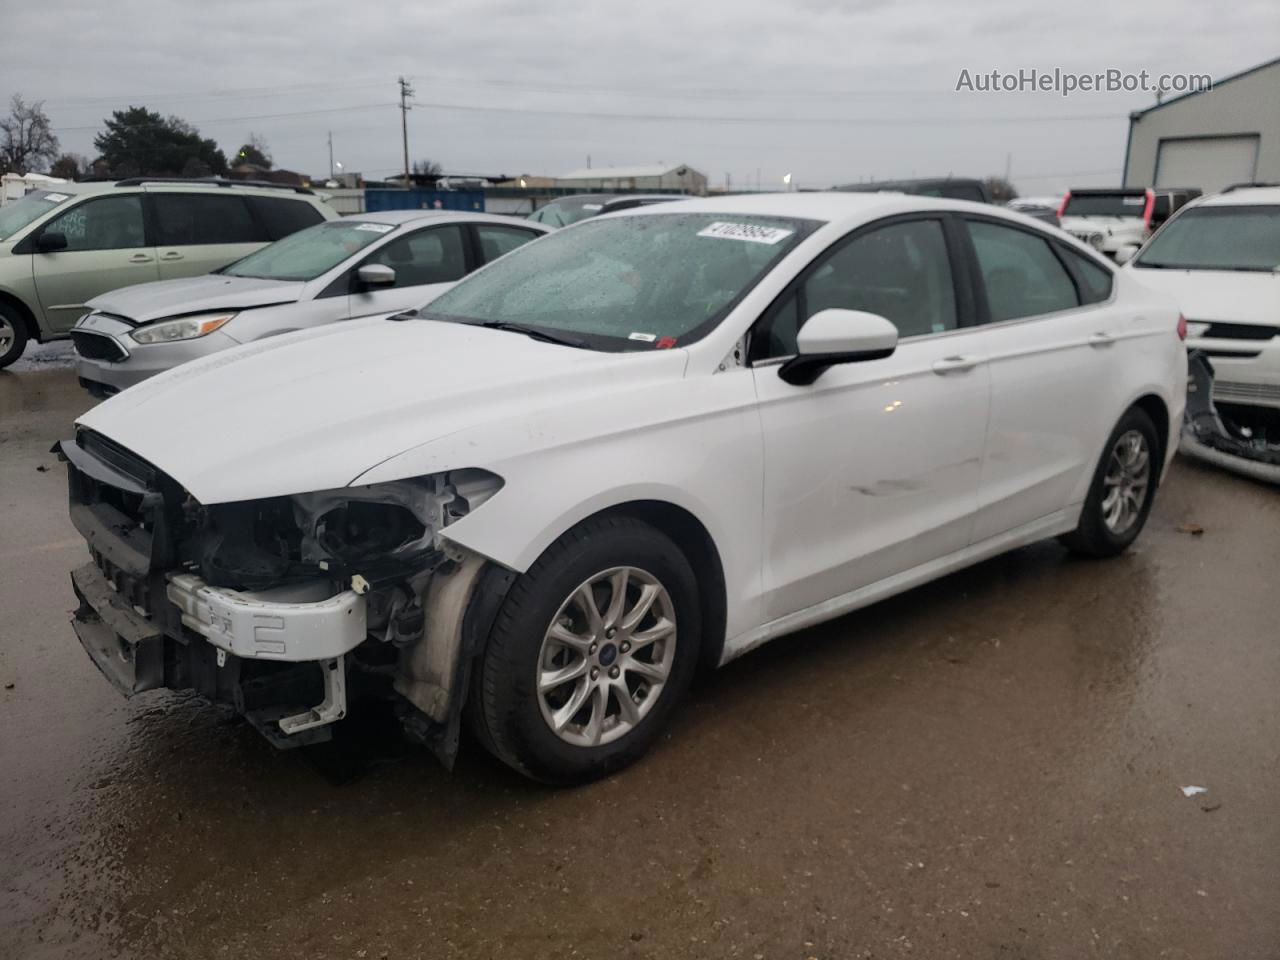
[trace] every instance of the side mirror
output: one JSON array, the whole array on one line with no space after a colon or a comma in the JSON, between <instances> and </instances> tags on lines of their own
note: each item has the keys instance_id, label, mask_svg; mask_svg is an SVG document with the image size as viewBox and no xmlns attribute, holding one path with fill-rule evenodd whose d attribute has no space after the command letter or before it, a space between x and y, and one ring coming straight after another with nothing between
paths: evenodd
<instances>
[{"instance_id":1,"label":"side mirror","mask_svg":"<svg viewBox=\"0 0 1280 960\"><path fill-rule=\"evenodd\" d=\"M49 253L64 250L68 247L68 242L64 233L56 231L46 231L39 236L36 246L39 253Z\"/></svg>"},{"instance_id":2,"label":"side mirror","mask_svg":"<svg viewBox=\"0 0 1280 960\"><path fill-rule=\"evenodd\" d=\"M832 365L886 358L895 351L898 339L898 329L885 317L862 311L832 308L820 311L804 322L797 339L798 354L780 367L779 376L791 385L810 385Z\"/></svg>"},{"instance_id":3,"label":"side mirror","mask_svg":"<svg viewBox=\"0 0 1280 960\"><path fill-rule=\"evenodd\" d=\"M1123 265L1133 258L1139 249L1138 245L1132 244L1122 244L1116 250L1114 254L1114 259L1117 264Z\"/></svg>"},{"instance_id":4,"label":"side mirror","mask_svg":"<svg viewBox=\"0 0 1280 960\"><path fill-rule=\"evenodd\" d=\"M379 264L368 264L358 268L356 278L363 287L393 286L396 280L396 274L393 268Z\"/></svg>"}]
</instances>

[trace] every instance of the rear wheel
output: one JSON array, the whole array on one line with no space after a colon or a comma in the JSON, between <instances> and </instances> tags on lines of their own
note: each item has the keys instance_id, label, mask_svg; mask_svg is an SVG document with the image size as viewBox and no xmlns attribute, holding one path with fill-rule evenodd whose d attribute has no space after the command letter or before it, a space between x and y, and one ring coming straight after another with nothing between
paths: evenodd
<instances>
[{"instance_id":1,"label":"rear wheel","mask_svg":"<svg viewBox=\"0 0 1280 960\"><path fill-rule=\"evenodd\" d=\"M1089 556L1104 557L1117 555L1129 546L1142 530L1151 507L1158 482L1159 440L1150 416L1136 406L1125 413L1108 439L1084 505L1076 530L1060 538L1062 543L1074 552Z\"/></svg>"},{"instance_id":2,"label":"rear wheel","mask_svg":"<svg viewBox=\"0 0 1280 960\"><path fill-rule=\"evenodd\" d=\"M8 366L18 359L24 351L28 338L25 321L13 307L5 303L0 303L0 369Z\"/></svg>"},{"instance_id":3,"label":"rear wheel","mask_svg":"<svg viewBox=\"0 0 1280 960\"><path fill-rule=\"evenodd\" d=\"M700 625L695 576L686 558L668 537L642 521L624 517L589 520L557 540L514 585L504 602L479 665L478 683L469 704L482 741L498 758L531 777L553 783L585 782L615 771L637 759L658 736L686 691L696 666Z\"/></svg>"}]
</instances>

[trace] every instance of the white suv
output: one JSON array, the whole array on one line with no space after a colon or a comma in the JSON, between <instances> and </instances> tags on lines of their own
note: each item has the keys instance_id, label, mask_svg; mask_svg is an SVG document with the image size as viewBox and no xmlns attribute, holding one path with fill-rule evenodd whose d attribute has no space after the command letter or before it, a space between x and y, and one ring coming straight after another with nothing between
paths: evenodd
<instances>
[{"instance_id":1,"label":"white suv","mask_svg":"<svg viewBox=\"0 0 1280 960\"><path fill-rule=\"evenodd\" d=\"M1220 401L1280 408L1280 186L1234 188L1189 204L1164 226L1125 268L1151 287L1169 294L1179 303L1188 325L1188 347L1201 350L1211 358L1215 370L1214 397Z\"/></svg>"}]
</instances>

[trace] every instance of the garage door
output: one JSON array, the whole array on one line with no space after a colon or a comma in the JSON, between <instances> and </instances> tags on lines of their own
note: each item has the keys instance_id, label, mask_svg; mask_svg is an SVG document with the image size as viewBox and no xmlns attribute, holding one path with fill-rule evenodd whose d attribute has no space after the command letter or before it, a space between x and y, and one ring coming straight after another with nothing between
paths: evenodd
<instances>
[{"instance_id":1,"label":"garage door","mask_svg":"<svg viewBox=\"0 0 1280 960\"><path fill-rule=\"evenodd\" d=\"M1249 182L1255 180L1259 135L1195 138L1160 141L1158 150L1155 181L1157 187L1198 187L1205 193L1216 192L1233 183Z\"/></svg>"}]
</instances>

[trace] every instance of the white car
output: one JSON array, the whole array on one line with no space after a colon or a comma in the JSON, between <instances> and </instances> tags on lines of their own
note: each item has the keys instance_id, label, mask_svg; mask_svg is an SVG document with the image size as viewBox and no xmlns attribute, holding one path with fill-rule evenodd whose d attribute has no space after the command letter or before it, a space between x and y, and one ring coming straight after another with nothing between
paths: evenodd
<instances>
[{"instance_id":1,"label":"white car","mask_svg":"<svg viewBox=\"0 0 1280 960\"><path fill-rule=\"evenodd\" d=\"M1210 357L1216 372L1213 389L1216 401L1280 408L1280 187L1237 188L1190 203L1163 227L1124 269L1149 286L1173 297L1188 320L1188 347L1200 350Z\"/></svg>"},{"instance_id":2,"label":"white car","mask_svg":"<svg viewBox=\"0 0 1280 960\"><path fill-rule=\"evenodd\" d=\"M1073 189L1064 196L1058 214L1060 228L1114 259L1124 247L1140 245L1174 213L1199 194L1199 190L1163 188L1117 188L1113 189Z\"/></svg>"},{"instance_id":3,"label":"white car","mask_svg":"<svg viewBox=\"0 0 1280 960\"><path fill-rule=\"evenodd\" d=\"M395 701L406 729L451 762L464 709L481 741L512 767L548 782L579 782L628 764L656 740L701 664L719 665L769 640L842 614L1012 548L1054 535L1086 555L1118 554L1139 534L1170 456L1185 402L1186 358L1177 309L1066 236L992 206L896 194L809 193L691 200L590 219L524 246L464 279L417 316L359 320L245 345L156 376L88 411L62 449L69 464L71 513L94 558L71 574L82 603L73 624L91 658L124 693L181 686L235 706L278 746L315 741L366 697Z\"/></svg>"}]
</instances>

